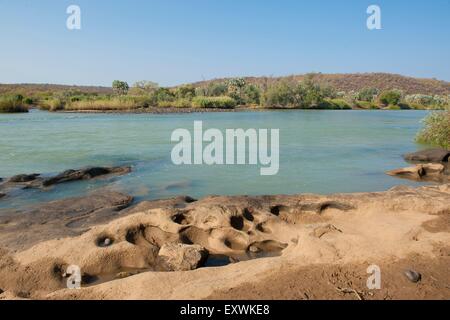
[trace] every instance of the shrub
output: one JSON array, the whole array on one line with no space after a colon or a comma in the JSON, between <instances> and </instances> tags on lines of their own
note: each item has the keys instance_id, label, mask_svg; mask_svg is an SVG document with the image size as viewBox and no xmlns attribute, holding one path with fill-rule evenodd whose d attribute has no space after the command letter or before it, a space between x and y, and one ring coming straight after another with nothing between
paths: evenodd
<instances>
[{"instance_id":1,"label":"shrub","mask_svg":"<svg viewBox=\"0 0 450 320\"><path fill-rule=\"evenodd\" d=\"M165 88L158 88L154 94L155 99L157 102L164 101L173 101L175 100L175 96L174 95L169 89Z\"/></svg>"},{"instance_id":2,"label":"shrub","mask_svg":"<svg viewBox=\"0 0 450 320\"><path fill-rule=\"evenodd\" d=\"M23 102L27 105L32 105L34 102L35 101L31 98L25 98Z\"/></svg>"},{"instance_id":3,"label":"shrub","mask_svg":"<svg viewBox=\"0 0 450 320\"><path fill-rule=\"evenodd\" d=\"M175 94L176 98L181 99L192 99L195 95L195 88L191 85L184 85L175 89Z\"/></svg>"},{"instance_id":4,"label":"shrub","mask_svg":"<svg viewBox=\"0 0 450 320\"><path fill-rule=\"evenodd\" d=\"M227 94L228 90L228 86L226 83L222 82L218 83L210 83L206 89L204 89L204 92L207 93L202 95L215 96L224 96Z\"/></svg>"},{"instance_id":5,"label":"shrub","mask_svg":"<svg viewBox=\"0 0 450 320\"><path fill-rule=\"evenodd\" d=\"M400 91L396 90L392 90L388 91L382 92L379 98L380 102L384 105L387 106L391 105L395 106L399 104L401 100L402 95Z\"/></svg>"},{"instance_id":6,"label":"shrub","mask_svg":"<svg viewBox=\"0 0 450 320\"><path fill-rule=\"evenodd\" d=\"M292 84L285 81L282 81L268 88L265 94L264 99L264 103L266 107L273 108L278 108L295 107L296 105L295 96L295 92L296 88Z\"/></svg>"},{"instance_id":7,"label":"shrub","mask_svg":"<svg viewBox=\"0 0 450 320\"><path fill-rule=\"evenodd\" d=\"M261 91L257 86L253 85L249 85L245 87L244 92L245 97L244 99L246 104L256 104L256 105L260 104L261 100Z\"/></svg>"},{"instance_id":8,"label":"shrub","mask_svg":"<svg viewBox=\"0 0 450 320\"><path fill-rule=\"evenodd\" d=\"M376 97L379 93L379 90L375 88L364 88L358 93L357 98L357 99L361 101L370 102L374 101Z\"/></svg>"},{"instance_id":9,"label":"shrub","mask_svg":"<svg viewBox=\"0 0 450 320\"><path fill-rule=\"evenodd\" d=\"M237 103L236 102L233 98L225 96L222 96L218 97L197 97L193 99L192 104L194 107L199 108L213 108L226 109L230 109L235 107Z\"/></svg>"},{"instance_id":10,"label":"shrub","mask_svg":"<svg viewBox=\"0 0 450 320\"><path fill-rule=\"evenodd\" d=\"M24 112L28 112L28 108L26 108L22 102L23 96L22 99L17 99L17 97L1 97L0 100L0 113L9 113Z\"/></svg>"},{"instance_id":11,"label":"shrub","mask_svg":"<svg viewBox=\"0 0 450 320\"><path fill-rule=\"evenodd\" d=\"M405 98L405 102L413 106L418 106L413 108L420 108L418 107L419 105L421 109L444 109L444 108L449 106L449 100L447 97L443 96L433 95L435 96L430 95L419 94L415 94L411 95L407 95Z\"/></svg>"},{"instance_id":12,"label":"shrub","mask_svg":"<svg viewBox=\"0 0 450 320\"><path fill-rule=\"evenodd\" d=\"M425 126L423 130L419 133L417 137L417 141L421 143L425 143L445 148L450 150L450 110L445 111L437 111L432 113L424 120Z\"/></svg>"}]
</instances>

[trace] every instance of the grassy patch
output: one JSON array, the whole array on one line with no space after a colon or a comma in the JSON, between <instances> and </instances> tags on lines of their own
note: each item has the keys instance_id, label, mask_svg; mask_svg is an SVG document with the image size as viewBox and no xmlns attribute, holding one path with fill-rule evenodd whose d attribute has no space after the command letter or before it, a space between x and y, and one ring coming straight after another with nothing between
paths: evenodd
<instances>
[{"instance_id":1,"label":"grassy patch","mask_svg":"<svg viewBox=\"0 0 450 320\"><path fill-rule=\"evenodd\" d=\"M425 126L423 130L418 134L417 139L418 143L424 143L445 148L450 150L450 110L445 111L436 111L432 113L424 120Z\"/></svg>"},{"instance_id":2,"label":"grassy patch","mask_svg":"<svg viewBox=\"0 0 450 320\"><path fill-rule=\"evenodd\" d=\"M233 98L226 96L222 96L218 97L197 97L193 99L192 103L193 107L200 108L212 108L227 109L231 109L235 107L236 106L236 102Z\"/></svg>"},{"instance_id":3,"label":"grassy patch","mask_svg":"<svg viewBox=\"0 0 450 320\"><path fill-rule=\"evenodd\" d=\"M1 97L0 100L0 113L11 113L28 112L28 108L23 104L22 99L19 99L15 97Z\"/></svg>"}]
</instances>

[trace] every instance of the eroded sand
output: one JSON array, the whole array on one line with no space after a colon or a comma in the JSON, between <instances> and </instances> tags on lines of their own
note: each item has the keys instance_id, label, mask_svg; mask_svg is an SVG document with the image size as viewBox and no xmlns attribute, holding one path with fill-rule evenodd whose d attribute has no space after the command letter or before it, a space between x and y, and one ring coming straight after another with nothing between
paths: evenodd
<instances>
[{"instance_id":1,"label":"eroded sand","mask_svg":"<svg viewBox=\"0 0 450 320\"><path fill-rule=\"evenodd\" d=\"M45 241L16 251L0 250L0 289L4 291L0 298L75 299L236 299L242 298L293 299L315 299L332 298L357 299L450 298L450 184L417 188L398 187L386 192L353 194L250 197L209 197L192 203L160 202L159 206L143 203L105 224L95 226L78 236ZM280 255L275 257L254 259L213 268L202 268L186 272L156 272L158 262L157 257L160 247L167 242L194 243L206 248L210 254L225 255L238 260L245 256ZM91 278L110 279L105 282L93 282L79 290L64 289L66 281L62 276L66 267L71 264L77 265ZM365 286L367 278L366 269L371 264L380 265L382 272L382 290L371 291ZM407 267L423 274L420 283L412 283L402 274ZM118 280L106 277L129 270L140 270L144 272ZM108 237L112 244L105 247L98 244Z\"/></svg>"}]
</instances>

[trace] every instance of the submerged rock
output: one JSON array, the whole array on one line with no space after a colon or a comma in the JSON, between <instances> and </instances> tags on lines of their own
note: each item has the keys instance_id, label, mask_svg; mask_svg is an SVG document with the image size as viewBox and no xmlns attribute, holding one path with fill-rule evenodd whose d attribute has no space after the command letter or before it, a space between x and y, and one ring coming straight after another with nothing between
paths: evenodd
<instances>
[{"instance_id":1,"label":"submerged rock","mask_svg":"<svg viewBox=\"0 0 450 320\"><path fill-rule=\"evenodd\" d=\"M23 183L33 181L37 179L40 175L41 174L18 174L20 175L16 175L8 179L8 182L13 183Z\"/></svg>"},{"instance_id":2,"label":"submerged rock","mask_svg":"<svg viewBox=\"0 0 450 320\"><path fill-rule=\"evenodd\" d=\"M123 175L131 172L131 167L126 166L122 167L89 167L81 169L65 171L55 176L47 178L43 178L40 174L32 173L34 174L22 174L11 177L4 182L0 181L0 190L3 194L7 194L11 191L19 188L24 190L27 189L44 189L51 186L67 182L92 179L103 176L114 176Z\"/></svg>"},{"instance_id":3,"label":"submerged rock","mask_svg":"<svg viewBox=\"0 0 450 320\"><path fill-rule=\"evenodd\" d=\"M431 149L419 151L414 153L405 154L403 158L407 161L431 162L448 162L449 160L450 155L450 151L444 149L436 148L435 149Z\"/></svg>"},{"instance_id":4,"label":"submerged rock","mask_svg":"<svg viewBox=\"0 0 450 320\"><path fill-rule=\"evenodd\" d=\"M74 170L68 170L61 173L53 177L43 180L42 185L45 187L66 182L81 180L86 180L95 178L100 176L111 175L121 175L129 173L132 169L129 167L89 167L84 169Z\"/></svg>"},{"instance_id":5,"label":"submerged rock","mask_svg":"<svg viewBox=\"0 0 450 320\"><path fill-rule=\"evenodd\" d=\"M198 245L189 245L178 243L176 244L172 243L164 244L161 248L158 255L159 261L162 267L168 271L187 271L194 270L202 266L202 265L206 260L208 254L206 249Z\"/></svg>"}]
</instances>

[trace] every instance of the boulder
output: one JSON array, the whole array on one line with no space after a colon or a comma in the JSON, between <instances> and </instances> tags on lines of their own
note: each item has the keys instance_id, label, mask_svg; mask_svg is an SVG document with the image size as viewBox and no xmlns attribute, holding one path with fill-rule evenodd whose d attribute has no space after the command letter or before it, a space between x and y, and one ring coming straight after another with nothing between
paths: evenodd
<instances>
[{"instance_id":1,"label":"boulder","mask_svg":"<svg viewBox=\"0 0 450 320\"><path fill-rule=\"evenodd\" d=\"M446 178L445 173L445 167L443 164L432 163L428 164L420 164L410 167L388 171L385 173L391 176L396 176L416 180L427 180L440 181Z\"/></svg>"},{"instance_id":2,"label":"boulder","mask_svg":"<svg viewBox=\"0 0 450 320\"><path fill-rule=\"evenodd\" d=\"M61 173L53 177L44 180L41 184L45 187L66 182L81 180L86 180L95 178L100 176L111 175L121 175L129 173L132 169L129 167L90 167L77 170L68 170Z\"/></svg>"},{"instance_id":3,"label":"boulder","mask_svg":"<svg viewBox=\"0 0 450 320\"><path fill-rule=\"evenodd\" d=\"M158 258L160 265L164 270L169 271L187 271L194 270L202 266L206 259L208 254L207 250L199 245L190 245L178 243L171 243L167 244L164 244L159 251Z\"/></svg>"},{"instance_id":4,"label":"boulder","mask_svg":"<svg viewBox=\"0 0 450 320\"><path fill-rule=\"evenodd\" d=\"M431 162L448 162L449 160L450 155L450 151L438 148L434 148L436 149L431 149L419 151L417 152L404 155L404 159L407 161Z\"/></svg>"}]
</instances>

